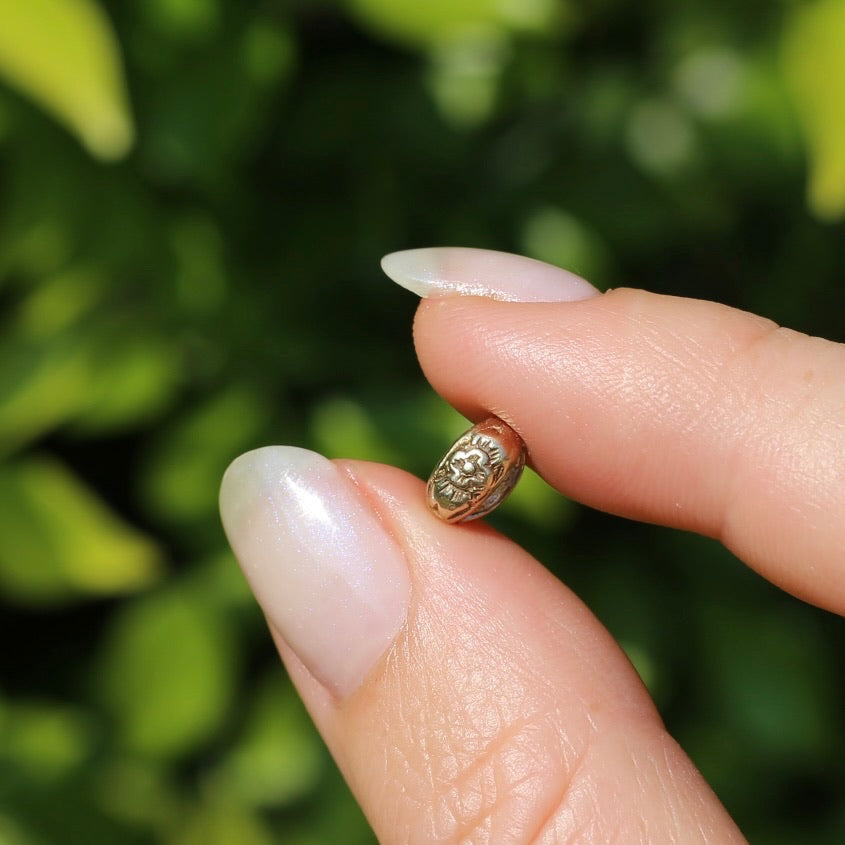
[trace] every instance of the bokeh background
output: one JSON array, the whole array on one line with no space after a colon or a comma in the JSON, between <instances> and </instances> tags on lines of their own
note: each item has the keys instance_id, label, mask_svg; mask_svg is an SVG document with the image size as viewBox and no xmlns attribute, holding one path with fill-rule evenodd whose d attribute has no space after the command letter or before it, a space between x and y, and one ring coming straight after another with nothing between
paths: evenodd
<instances>
[{"instance_id":1,"label":"bokeh background","mask_svg":"<svg viewBox=\"0 0 845 845\"><path fill-rule=\"evenodd\" d=\"M728 302L805 331L845 340L845 0L711 2L539 0L145 0L0 0L0 844L164 842L179 845L368 843L374 840L291 689L219 527L215 501L221 472L236 453L271 442L298 444L340 456L387 461L424 476L464 422L435 396L418 371L409 337L415 299L380 276L378 257L405 246L459 244L518 251L574 269L603 286L629 285ZM569 583L616 635L653 693L668 724L754 843L845 843L845 625L784 595L749 572L713 541L604 516L564 500L531 475L493 519Z\"/></svg>"}]
</instances>

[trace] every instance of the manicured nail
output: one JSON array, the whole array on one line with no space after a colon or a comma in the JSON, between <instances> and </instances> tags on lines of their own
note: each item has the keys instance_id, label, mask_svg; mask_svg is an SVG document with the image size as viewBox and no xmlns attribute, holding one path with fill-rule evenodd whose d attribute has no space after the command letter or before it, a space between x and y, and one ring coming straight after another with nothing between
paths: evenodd
<instances>
[{"instance_id":1,"label":"manicured nail","mask_svg":"<svg viewBox=\"0 0 845 845\"><path fill-rule=\"evenodd\" d=\"M220 508L226 534L240 564L269 621L319 681L341 699L356 689L390 646L404 622L410 597L410 578L402 552L361 497L352 481L330 461L309 450L275 445L249 452L236 459L225 473L220 492Z\"/></svg>"},{"instance_id":2,"label":"manicured nail","mask_svg":"<svg viewBox=\"0 0 845 845\"><path fill-rule=\"evenodd\" d=\"M470 248L444 247L407 250L388 254L381 261L382 269L394 282L424 298L455 296L477 296L512 302L555 302L580 300L598 294L598 290L585 280L563 269L532 259L507 253Z\"/></svg>"}]
</instances>

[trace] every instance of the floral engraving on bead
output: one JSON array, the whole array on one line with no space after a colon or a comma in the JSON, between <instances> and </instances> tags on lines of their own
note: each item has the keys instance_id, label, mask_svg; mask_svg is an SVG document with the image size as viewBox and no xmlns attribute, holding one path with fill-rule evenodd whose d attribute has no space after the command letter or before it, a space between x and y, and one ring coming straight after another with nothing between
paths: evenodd
<instances>
[{"instance_id":1,"label":"floral engraving on bead","mask_svg":"<svg viewBox=\"0 0 845 845\"><path fill-rule=\"evenodd\" d=\"M428 481L427 490L427 503L438 518L451 523L468 521L486 516L504 500L519 480L526 460L526 448L519 435L498 418L491 417L475 425L455 442L436 466Z\"/></svg>"},{"instance_id":2,"label":"floral engraving on bead","mask_svg":"<svg viewBox=\"0 0 845 845\"><path fill-rule=\"evenodd\" d=\"M449 462L449 477L454 485L463 489L470 487L484 484L490 473L488 465L489 461L487 453L477 448L466 450L458 450L454 452Z\"/></svg>"},{"instance_id":3,"label":"floral engraving on bead","mask_svg":"<svg viewBox=\"0 0 845 845\"><path fill-rule=\"evenodd\" d=\"M465 436L458 440L436 469L433 480L437 498L442 502L448 502L451 506L456 507L467 503L489 488L499 478L504 460L504 453L501 447L489 437L479 434Z\"/></svg>"}]
</instances>

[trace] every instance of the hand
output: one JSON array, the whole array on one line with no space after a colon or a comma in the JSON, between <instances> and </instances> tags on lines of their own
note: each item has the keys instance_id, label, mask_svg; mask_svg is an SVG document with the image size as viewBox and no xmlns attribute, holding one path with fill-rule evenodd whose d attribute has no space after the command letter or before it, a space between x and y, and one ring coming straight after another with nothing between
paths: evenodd
<instances>
[{"instance_id":1,"label":"hand","mask_svg":"<svg viewBox=\"0 0 845 845\"><path fill-rule=\"evenodd\" d=\"M306 450L269 446L236 459L222 483L221 506L226 532L262 606L290 675L382 843L739 842L742 836L689 760L667 733L642 683L617 645L577 597L520 548L483 524L445 525L427 510L422 482L394 468L351 461L330 462ZM715 536L759 573L796 595L842 614L845 600L845 347L778 328L764 319L711 303L620 289L601 295L582 280L547 265L498 253L444 249L395 254L384 262L389 275L425 296L414 325L418 355L431 385L472 420L495 413L524 437L533 467L564 494L599 509Z\"/></svg>"}]
</instances>

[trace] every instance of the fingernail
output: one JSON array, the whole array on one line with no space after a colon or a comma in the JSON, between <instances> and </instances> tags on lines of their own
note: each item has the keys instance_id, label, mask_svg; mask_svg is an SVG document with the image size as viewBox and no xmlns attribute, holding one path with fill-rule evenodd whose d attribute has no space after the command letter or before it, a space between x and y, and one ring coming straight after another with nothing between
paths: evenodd
<instances>
[{"instance_id":1,"label":"fingernail","mask_svg":"<svg viewBox=\"0 0 845 845\"><path fill-rule=\"evenodd\" d=\"M313 452L295 447L271 446L246 453L233 462L224 475L220 493L221 516L229 542L270 624L279 632L312 674L338 697L346 697L359 686L395 638L405 620L410 596L410 579L403 554L360 495L352 481L330 461Z\"/></svg>"},{"instance_id":2,"label":"fingernail","mask_svg":"<svg viewBox=\"0 0 845 845\"><path fill-rule=\"evenodd\" d=\"M407 250L386 255L381 262L382 269L393 281L423 298L455 296L477 296L512 302L558 302L584 299L600 293L595 287L580 277L560 268L532 259L507 253L471 248L444 247Z\"/></svg>"}]
</instances>

